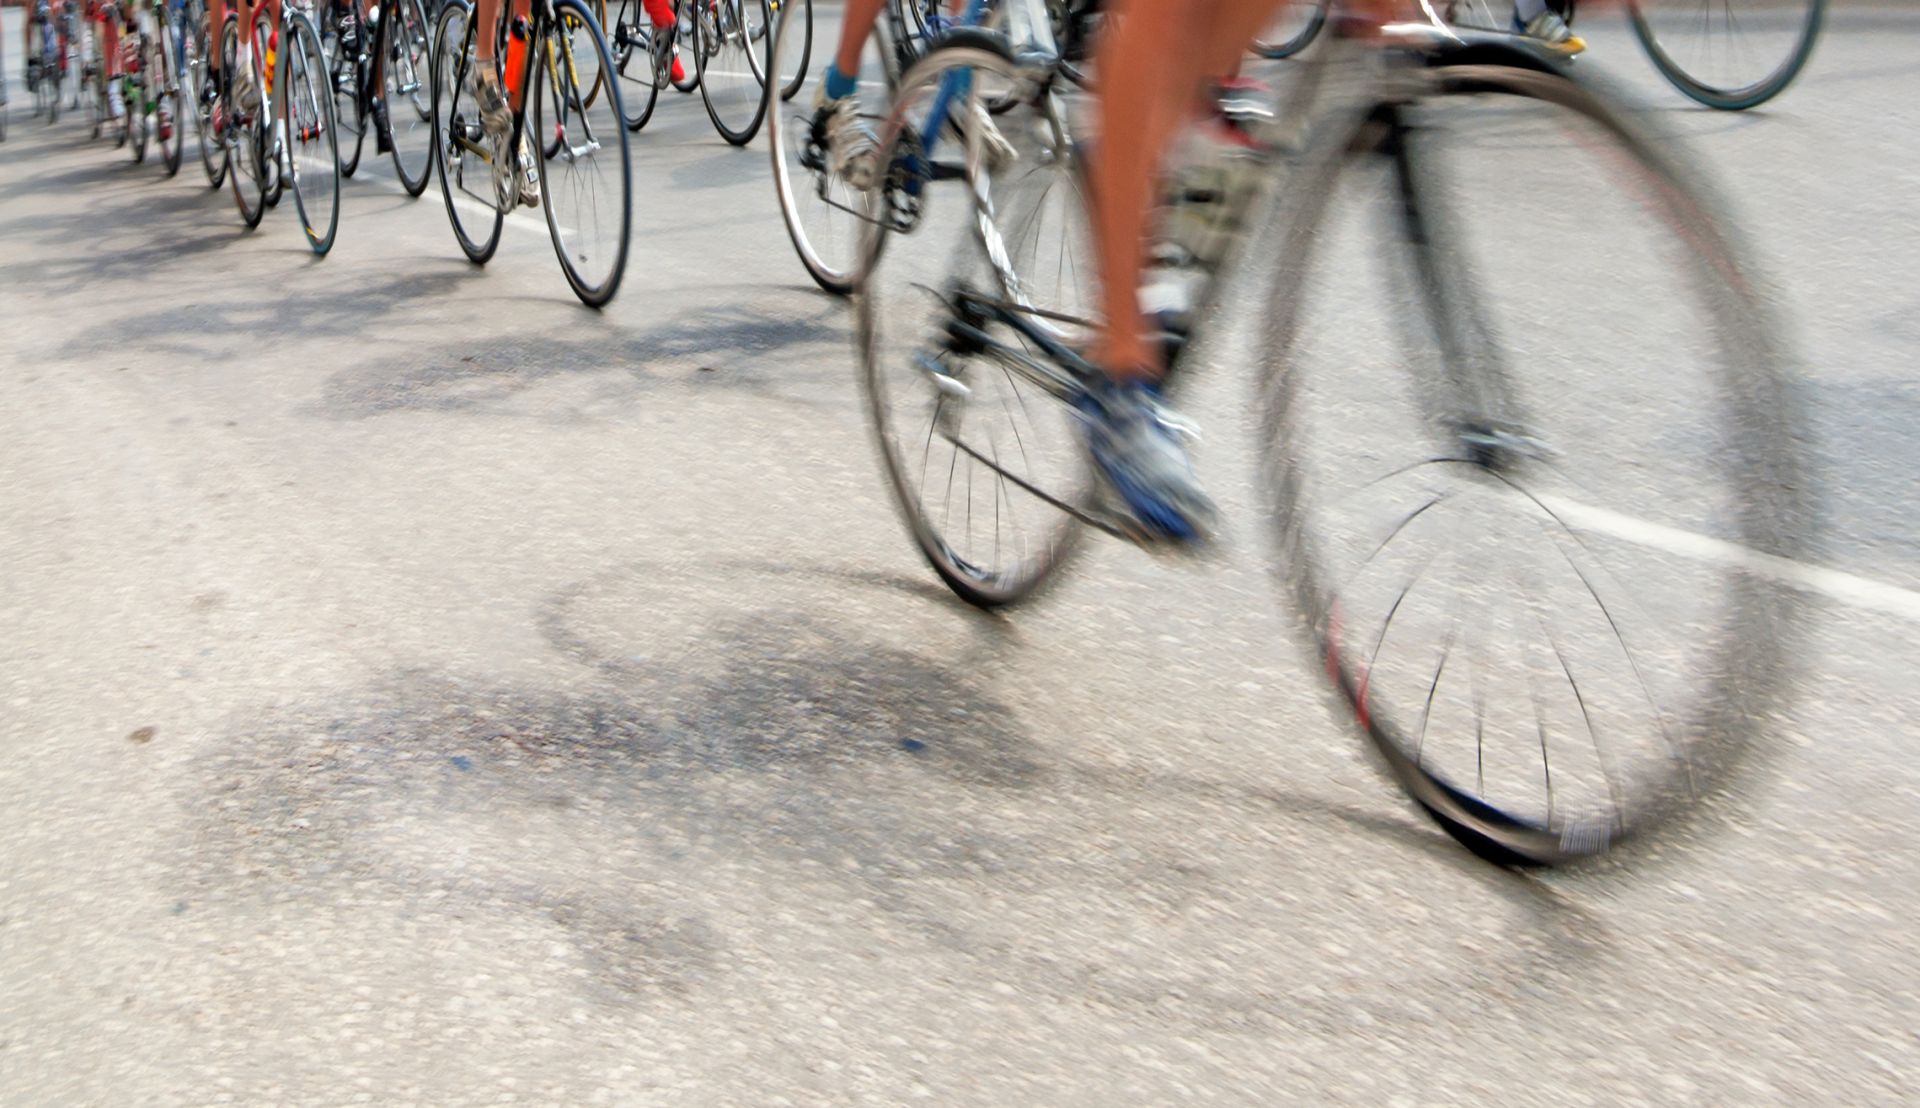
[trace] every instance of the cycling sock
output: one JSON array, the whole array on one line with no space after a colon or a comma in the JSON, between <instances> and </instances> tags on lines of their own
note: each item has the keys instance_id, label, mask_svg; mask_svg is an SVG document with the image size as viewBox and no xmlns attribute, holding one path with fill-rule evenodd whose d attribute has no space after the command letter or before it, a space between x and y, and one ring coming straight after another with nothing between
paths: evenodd
<instances>
[{"instance_id":1,"label":"cycling sock","mask_svg":"<svg viewBox=\"0 0 1920 1108\"><path fill-rule=\"evenodd\" d=\"M1517 23L1523 27L1531 23L1534 19L1547 10L1547 0L1515 0L1515 14Z\"/></svg>"},{"instance_id":2,"label":"cycling sock","mask_svg":"<svg viewBox=\"0 0 1920 1108\"><path fill-rule=\"evenodd\" d=\"M825 77L824 86L826 97L830 100L839 100L851 96L857 91L858 83L857 76L849 76L841 73L836 64L830 63Z\"/></svg>"}]
</instances>

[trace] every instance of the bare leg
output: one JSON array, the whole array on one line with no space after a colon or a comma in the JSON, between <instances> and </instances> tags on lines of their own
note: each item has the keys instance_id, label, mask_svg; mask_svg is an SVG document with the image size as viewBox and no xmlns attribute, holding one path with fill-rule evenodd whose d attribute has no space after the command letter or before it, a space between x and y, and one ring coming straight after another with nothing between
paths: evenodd
<instances>
[{"instance_id":1,"label":"bare leg","mask_svg":"<svg viewBox=\"0 0 1920 1108\"><path fill-rule=\"evenodd\" d=\"M478 61L490 62L497 57L497 38L503 0L476 0L474 16L475 38L475 56ZM483 72L490 71L483 66Z\"/></svg>"},{"instance_id":2,"label":"bare leg","mask_svg":"<svg viewBox=\"0 0 1920 1108\"><path fill-rule=\"evenodd\" d=\"M886 0L848 0L843 11L841 33L833 64L841 74L851 77L858 75L861 54Z\"/></svg>"},{"instance_id":3,"label":"bare leg","mask_svg":"<svg viewBox=\"0 0 1920 1108\"><path fill-rule=\"evenodd\" d=\"M1096 361L1120 381L1154 380L1164 369L1148 338L1137 300L1147 226L1159 169L1169 140L1208 79L1235 67L1240 53L1270 15L1277 0L1196 0L1186 5L1153 0L1117 0L1113 30L1099 46L1098 65L1102 75L1124 74L1125 80L1103 79L1098 114L1101 128L1091 171L1106 331L1092 353Z\"/></svg>"}]
</instances>

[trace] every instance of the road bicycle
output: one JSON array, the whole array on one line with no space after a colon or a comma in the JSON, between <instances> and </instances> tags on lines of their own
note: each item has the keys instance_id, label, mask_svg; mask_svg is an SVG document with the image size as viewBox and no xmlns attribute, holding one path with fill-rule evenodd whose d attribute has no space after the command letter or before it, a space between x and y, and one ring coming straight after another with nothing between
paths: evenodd
<instances>
[{"instance_id":1,"label":"road bicycle","mask_svg":"<svg viewBox=\"0 0 1920 1108\"><path fill-rule=\"evenodd\" d=\"M1703 105L1722 110L1746 110L1776 97L1795 79L1810 57L1824 19L1828 0L1629 0L1629 23L1652 64L1679 91ZM1256 48L1269 59L1293 56L1312 44L1324 26L1330 0L1293 0L1278 13ZM1423 0L1429 16L1463 29L1497 31L1508 29L1512 15L1512 0ZM1556 0L1554 5L1571 22L1577 10L1577 0Z\"/></svg>"},{"instance_id":2,"label":"road bicycle","mask_svg":"<svg viewBox=\"0 0 1920 1108\"><path fill-rule=\"evenodd\" d=\"M824 79L826 64L813 65L811 54L814 41L811 0L791 0L780 13L770 66L777 79L768 91L769 147L777 198L792 244L809 274L824 290L841 294L850 292L863 225L874 215L867 209L864 189L831 173L826 160L825 136L814 131L815 86ZM873 125L885 116L889 96L903 73L924 55L942 27L933 18L939 6L926 0L892 0L883 11L866 48L862 71L878 73L883 82L860 90L861 115ZM975 0L959 20L959 25L1001 25L1011 17L1024 27L1053 21L1041 0L1014 0L994 6ZM1035 64L1042 53L1050 66L1064 74L1068 62L1050 40L1033 46ZM989 96L984 106L989 113L1005 112L1013 102L1006 96Z\"/></svg>"},{"instance_id":3,"label":"road bicycle","mask_svg":"<svg viewBox=\"0 0 1920 1108\"><path fill-rule=\"evenodd\" d=\"M775 16L789 0L676 0L674 22L665 28L654 28L641 0L619 0L611 30L615 67L621 83L626 125L637 133L651 118L660 90L671 85L687 92L697 86L714 127L730 145L745 145L757 134L765 114L763 93ZM689 45L694 64L679 83L672 80L671 67L682 43Z\"/></svg>"},{"instance_id":4,"label":"road bicycle","mask_svg":"<svg viewBox=\"0 0 1920 1108\"><path fill-rule=\"evenodd\" d=\"M489 138L473 98L469 71L476 62L472 7L463 0L449 0L438 19L432 52L434 145L447 212L458 244L472 262L483 265L497 249L507 213L520 204L521 151L526 150L540 188L540 201L563 273L580 301L592 307L603 307L616 294L626 266L631 223L632 179L620 90L609 48L596 16L581 0L534 0L520 66L506 68L503 88L526 90L523 102L513 113L509 133L501 141ZM511 58L503 19L500 59Z\"/></svg>"},{"instance_id":5,"label":"road bicycle","mask_svg":"<svg viewBox=\"0 0 1920 1108\"><path fill-rule=\"evenodd\" d=\"M1803 635L1801 603L1765 574L1812 548L1818 505L1789 355L1727 224L1667 139L1650 140L1609 90L1508 37L1339 17L1331 47L1293 70L1281 110L1219 171L1174 186L1142 300L1160 299L1175 352L1168 388L1190 388L1214 304L1241 254L1273 266L1252 416L1278 574L1318 673L1391 779L1448 833L1481 856L1505 864L1564 864L1593 856L1678 817L1730 773L1789 696ZM1059 125L1067 100L1053 66L1030 67L1001 37L956 31L907 74L879 133L883 173L873 186L856 276L857 358L887 487L921 553L956 595L987 608L1023 600L1056 575L1089 530L1136 537L1102 492L1082 442L1076 404L1100 376L1078 353L1095 331L1083 193L1051 219L1032 222L1023 162L1078 157ZM1014 89L1022 106L1001 122L1021 157L998 157L979 131L953 136L954 88L975 99Z\"/></svg>"},{"instance_id":6,"label":"road bicycle","mask_svg":"<svg viewBox=\"0 0 1920 1108\"><path fill-rule=\"evenodd\" d=\"M190 107L199 155L210 186L217 191L225 181L228 168L228 149L215 127L213 110L217 96L210 94L208 87L211 75L209 60L211 49L208 37L206 11L203 0L183 0L172 9L179 54L175 65L182 78L184 102Z\"/></svg>"},{"instance_id":7,"label":"road bicycle","mask_svg":"<svg viewBox=\"0 0 1920 1108\"><path fill-rule=\"evenodd\" d=\"M313 253L324 256L332 247L338 230L340 170L332 84L326 54L305 2L279 0L279 20L262 4L245 47L253 52L254 73L258 74L260 103L254 111L242 110L233 100L230 88L223 98L228 108L221 138L227 150L230 186L243 221L250 229L259 226L266 209L277 204L283 192L291 189L304 234ZM230 82L240 50L238 20L230 15L224 28L222 73Z\"/></svg>"},{"instance_id":8,"label":"road bicycle","mask_svg":"<svg viewBox=\"0 0 1920 1108\"><path fill-rule=\"evenodd\" d=\"M341 176L351 178L357 172L368 131L373 130L376 150L389 153L401 185L410 196L421 196L429 183L433 161L430 50L433 30L422 0L389 0L371 5L371 14L363 19L359 0L324 0L319 29L334 95L334 117L340 130Z\"/></svg>"}]
</instances>

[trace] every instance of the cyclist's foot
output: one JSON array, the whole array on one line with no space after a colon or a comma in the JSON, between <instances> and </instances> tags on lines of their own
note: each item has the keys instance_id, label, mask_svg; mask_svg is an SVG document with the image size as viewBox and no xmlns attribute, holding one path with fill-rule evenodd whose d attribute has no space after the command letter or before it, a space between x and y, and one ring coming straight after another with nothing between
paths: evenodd
<instances>
[{"instance_id":1,"label":"cyclist's foot","mask_svg":"<svg viewBox=\"0 0 1920 1108\"><path fill-rule=\"evenodd\" d=\"M512 125L512 114L495 61L491 59L476 59L471 70L472 95L479 110L482 124L490 139L503 144L509 136Z\"/></svg>"},{"instance_id":2,"label":"cyclist's foot","mask_svg":"<svg viewBox=\"0 0 1920 1108\"><path fill-rule=\"evenodd\" d=\"M1583 38L1573 34L1564 17L1554 10L1545 10L1523 25L1517 11L1513 19L1512 31L1533 39L1556 52L1570 56L1583 52L1587 48Z\"/></svg>"},{"instance_id":3,"label":"cyclist's foot","mask_svg":"<svg viewBox=\"0 0 1920 1108\"><path fill-rule=\"evenodd\" d=\"M541 203L540 181L534 153L526 136L523 133L518 160L520 174L518 197L520 204L530 207L538 207Z\"/></svg>"},{"instance_id":4,"label":"cyclist's foot","mask_svg":"<svg viewBox=\"0 0 1920 1108\"><path fill-rule=\"evenodd\" d=\"M250 58L244 58L237 62L231 80L230 101L235 111L245 114L251 113L260 109L261 101L258 84Z\"/></svg>"},{"instance_id":5,"label":"cyclist's foot","mask_svg":"<svg viewBox=\"0 0 1920 1108\"><path fill-rule=\"evenodd\" d=\"M1217 511L1198 483L1180 439L1191 436L1193 430L1161 404L1149 385L1104 381L1081 394L1076 402L1096 469L1147 539L1176 543L1196 543L1206 538L1214 526Z\"/></svg>"},{"instance_id":6,"label":"cyclist's foot","mask_svg":"<svg viewBox=\"0 0 1920 1108\"><path fill-rule=\"evenodd\" d=\"M392 141L388 113L384 98L375 97L372 101L371 109L376 139L376 154L391 153Z\"/></svg>"},{"instance_id":7,"label":"cyclist's foot","mask_svg":"<svg viewBox=\"0 0 1920 1108\"><path fill-rule=\"evenodd\" d=\"M116 82L108 88L108 114L110 119L118 120L124 115L124 100L123 91Z\"/></svg>"},{"instance_id":8,"label":"cyclist's foot","mask_svg":"<svg viewBox=\"0 0 1920 1108\"><path fill-rule=\"evenodd\" d=\"M873 183L878 150L877 136L860 116L857 96L851 95L829 99L826 94L824 81L816 98L810 138L825 152L826 168L830 175L841 179L854 189L865 190Z\"/></svg>"}]
</instances>

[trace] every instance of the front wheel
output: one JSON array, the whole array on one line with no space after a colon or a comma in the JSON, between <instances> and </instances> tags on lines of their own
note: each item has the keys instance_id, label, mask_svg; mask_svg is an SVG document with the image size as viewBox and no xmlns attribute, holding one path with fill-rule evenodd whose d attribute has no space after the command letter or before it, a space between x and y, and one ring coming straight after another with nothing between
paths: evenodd
<instances>
[{"instance_id":1,"label":"front wheel","mask_svg":"<svg viewBox=\"0 0 1920 1108\"><path fill-rule=\"evenodd\" d=\"M323 256L331 249L338 229L340 180L338 136L334 115L334 96L328 62L318 34L305 14L293 13L286 23L287 33L276 87L285 137L287 171L283 176L289 181L304 232L314 253Z\"/></svg>"},{"instance_id":2,"label":"front wheel","mask_svg":"<svg viewBox=\"0 0 1920 1108\"><path fill-rule=\"evenodd\" d=\"M553 23L540 52L533 109L528 124L536 141L543 207L557 255L568 282L582 302L597 309L609 302L618 290L628 255L633 181L628 156L628 137L612 57L598 22L580 0L555 0Z\"/></svg>"},{"instance_id":3,"label":"front wheel","mask_svg":"<svg viewBox=\"0 0 1920 1108\"><path fill-rule=\"evenodd\" d=\"M272 136L271 113L265 108L264 103L245 123L230 123L232 137L230 186L240 215L248 228L257 228L268 204ZM223 56L231 62L238 58L240 46L237 25L230 20L226 26ZM230 99L227 110L233 111Z\"/></svg>"},{"instance_id":4,"label":"front wheel","mask_svg":"<svg viewBox=\"0 0 1920 1108\"><path fill-rule=\"evenodd\" d=\"M1680 91L1703 105L1722 110L1744 110L1760 105L1783 91L1807 63L1819 34L1828 0L1639 0L1631 6L1632 25L1654 66Z\"/></svg>"},{"instance_id":5,"label":"front wheel","mask_svg":"<svg viewBox=\"0 0 1920 1108\"><path fill-rule=\"evenodd\" d=\"M159 85L157 99L159 115L156 120L158 130L157 139L163 165L169 178L177 175L183 158L187 123L184 113L183 82L179 66L180 42L171 24L163 19L160 25L155 72Z\"/></svg>"},{"instance_id":6,"label":"front wheel","mask_svg":"<svg viewBox=\"0 0 1920 1108\"><path fill-rule=\"evenodd\" d=\"M1675 158L1579 81L1506 67L1464 66L1431 70L1408 98L1337 127L1285 182L1295 211L1264 255L1280 260L1267 339L1261 448L1282 577L1317 665L1393 780L1450 835L1484 858L1507 864L1560 864L1587 858L1682 815L1707 787L1724 782L1786 700L1800 656L1802 605L1767 569L1804 560L1814 537L1817 503L1791 361L1723 222ZM1553 227L1554 250L1539 250L1539 228Z\"/></svg>"}]
</instances>

